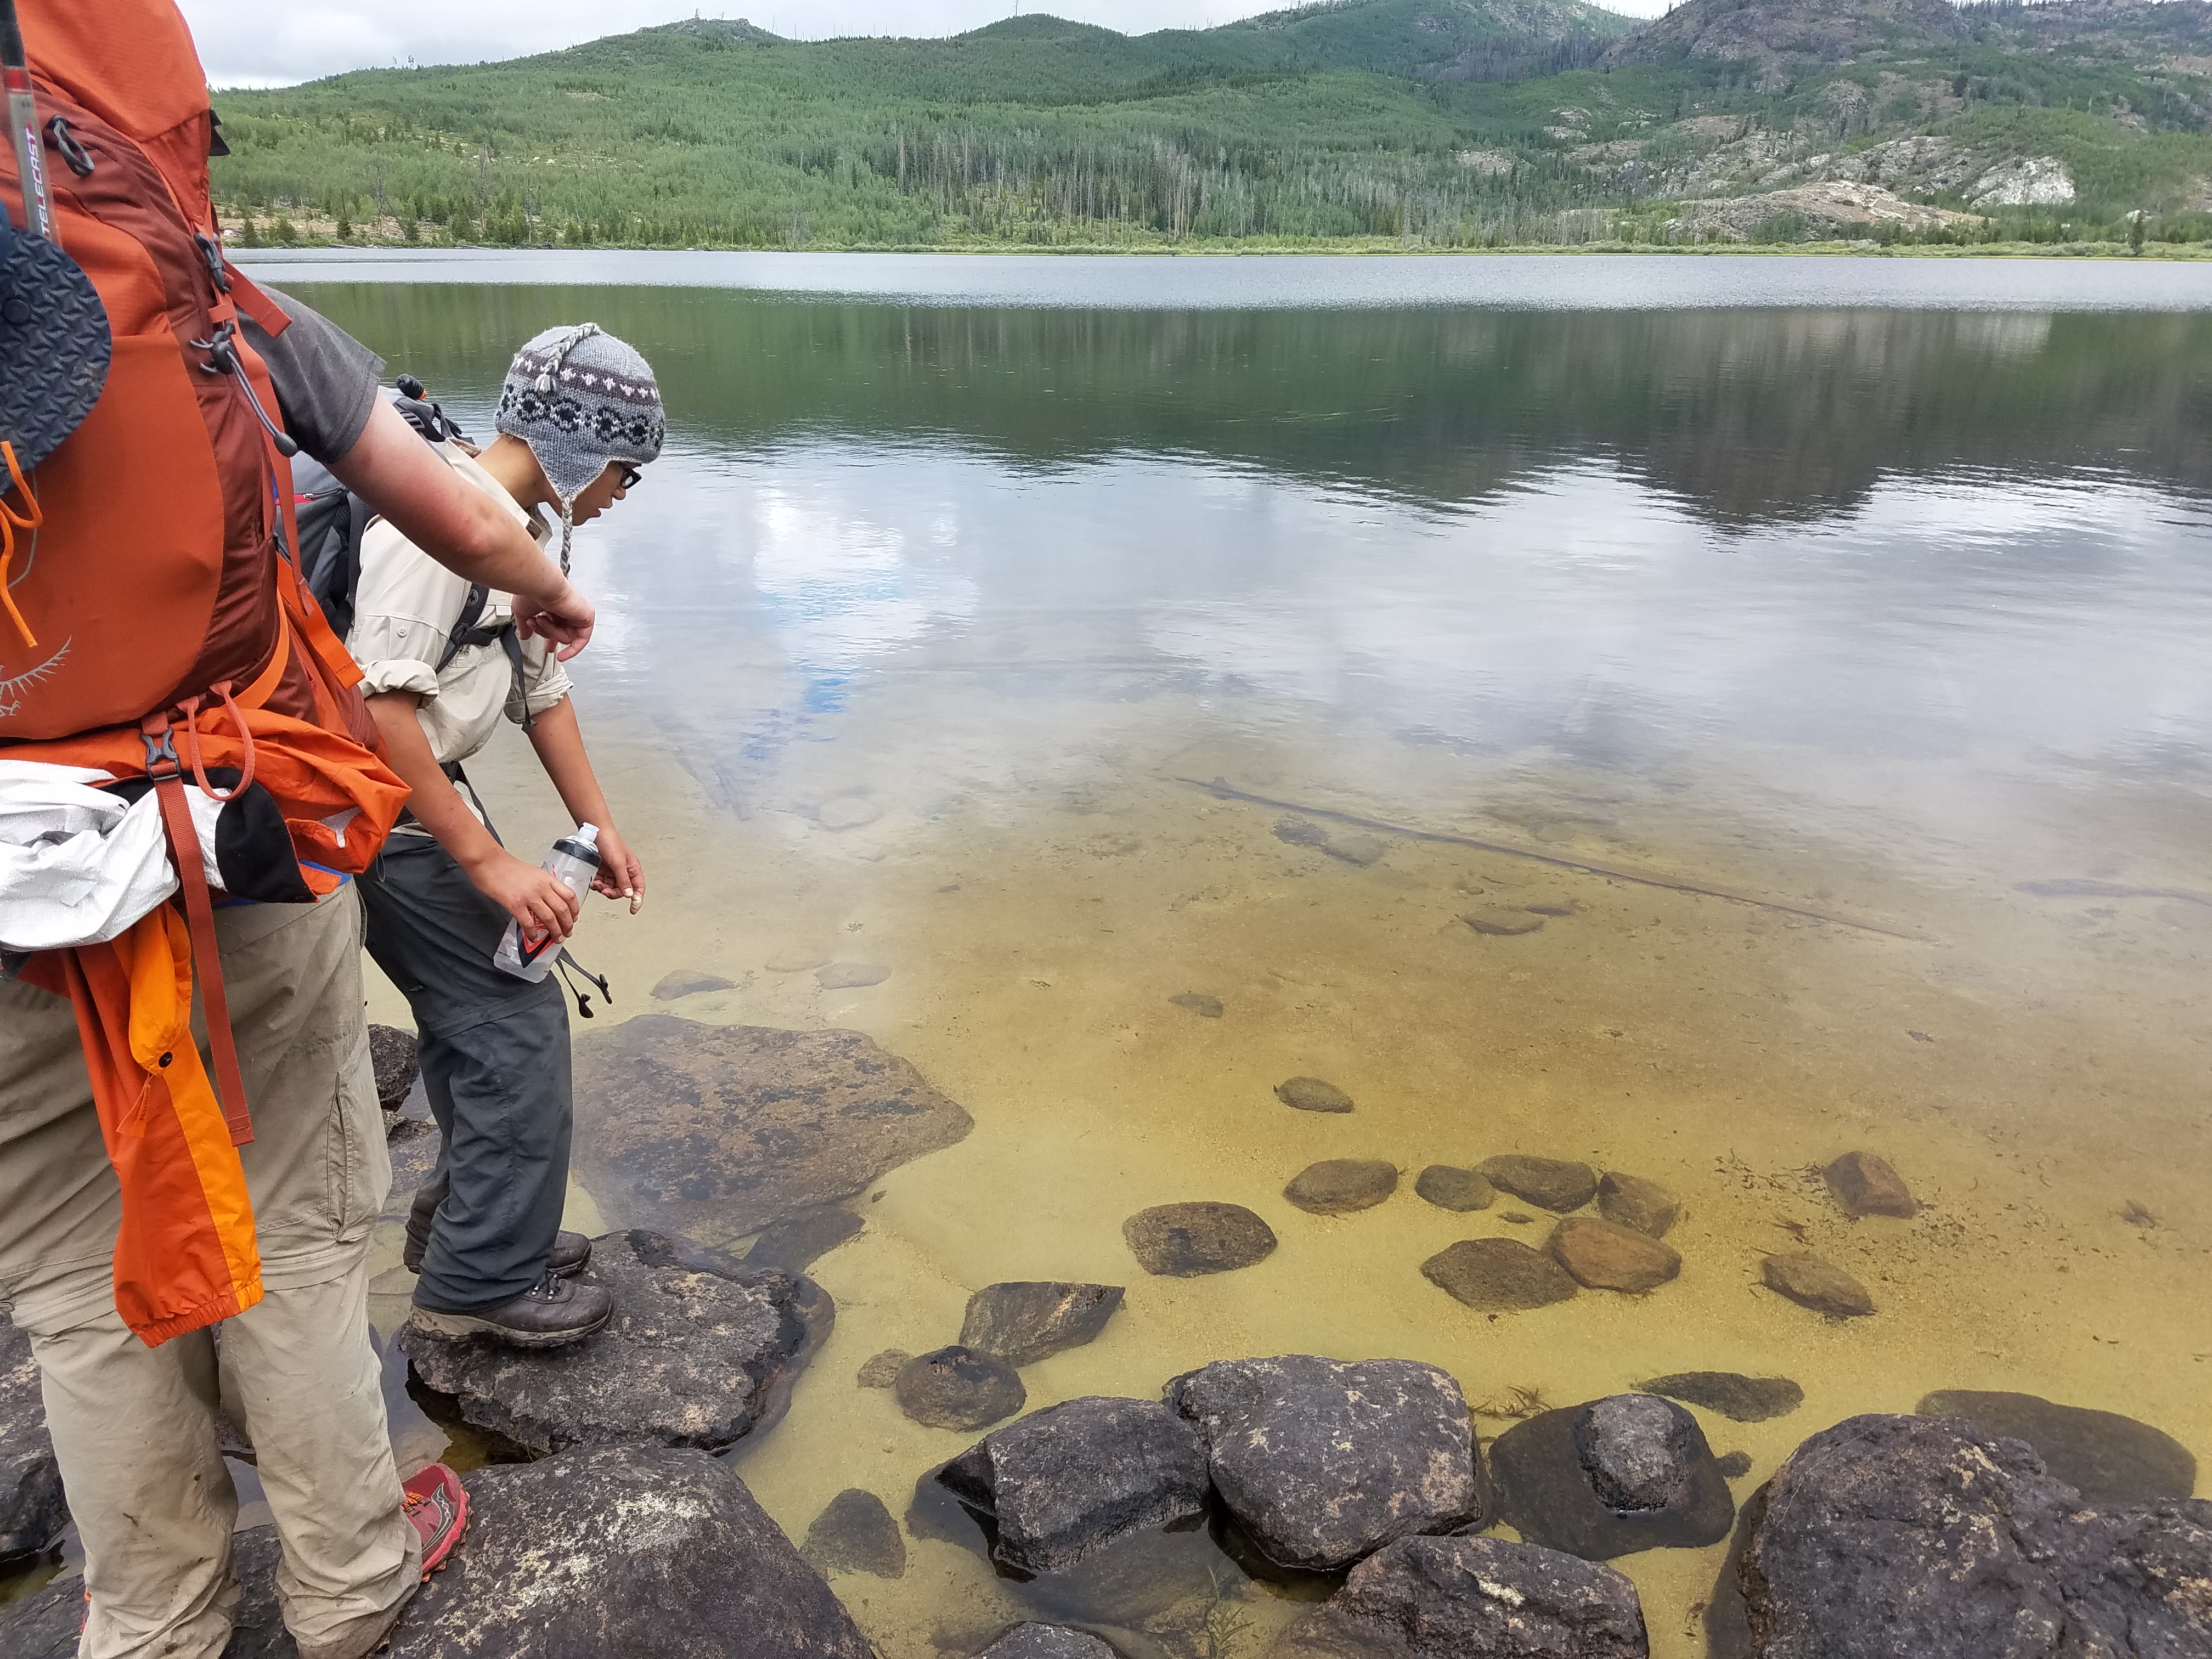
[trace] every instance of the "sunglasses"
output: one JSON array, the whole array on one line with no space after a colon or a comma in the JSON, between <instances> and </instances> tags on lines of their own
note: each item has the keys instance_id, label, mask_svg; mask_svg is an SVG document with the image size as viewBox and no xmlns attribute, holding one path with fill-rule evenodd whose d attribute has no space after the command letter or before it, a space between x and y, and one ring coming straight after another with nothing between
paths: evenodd
<instances>
[{"instance_id":1,"label":"sunglasses","mask_svg":"<svg viewBox=\"0 0 2212 1659\"><path fill-rule=\"evenodd\" d=\"M624 492L635 489L641 480L642 473L636 466L622 463L619 476L619 486Z\"/></svg>"}]
</instances>

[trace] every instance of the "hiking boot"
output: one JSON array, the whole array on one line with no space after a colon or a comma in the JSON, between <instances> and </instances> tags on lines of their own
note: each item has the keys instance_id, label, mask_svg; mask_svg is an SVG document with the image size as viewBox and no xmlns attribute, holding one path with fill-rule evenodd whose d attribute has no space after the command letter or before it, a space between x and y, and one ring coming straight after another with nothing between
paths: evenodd
<instances>
[{"instance_id":1,"label":"hiking boot","mask_svg":"<svg viewBox=\"0 0 2212 1659\"><path fill-rule=\"evenodd\" d=\"M468 1497L457 1475L442 1463L432 1463L403 1483L405 1512L422 1541L422 1569L424 1578L441 1569L463 1535L468 1517Z\"/></svg>"},{"instance_id":2,"label":"hiking boot","mask_svg":"<svg viewBox=\"0 0 2212 1659\"><path fill-rule=\"evenodd\" d=\"M559 1232L548 1261L546 1271L558 1277L573 1277L588 1266L592 1253L592 1241L584 1235L564 1231ZM420 1273L428 1245L428 1229L425 1227L419 1237L411 1224L403 1250L403 1265L409 1273Z\"/></svg>"},{"instance_id":3,"label":"hiking boot","mask_svg":"<svg viewBox=\"0 0 2212 1659\"><path fill-rule=\"evenodd\" d=\"M546 1272L556 1277L569 1278L581 1273L589 1264L592 1251L592 1241L582 1234L563 1231L558 1233L547 1264Z\"/></svg>"},{"instance_id":4,"label":"hiking boot","mask_svg":"<svg viewBox=\"0 0 2212 1659\"><path fill-rule=\"evenodd\" d=\"M451 1338L488 1336L513 1346L534 1349L556 1347L588 1337L606 1324L613 1311L614 1296L605 1287L560 1277L549 1271L534 1286L505 1303L469 1312L441 1311L416 1303L410 1322L431 1334Z\"/></svg>"}]
</instances>

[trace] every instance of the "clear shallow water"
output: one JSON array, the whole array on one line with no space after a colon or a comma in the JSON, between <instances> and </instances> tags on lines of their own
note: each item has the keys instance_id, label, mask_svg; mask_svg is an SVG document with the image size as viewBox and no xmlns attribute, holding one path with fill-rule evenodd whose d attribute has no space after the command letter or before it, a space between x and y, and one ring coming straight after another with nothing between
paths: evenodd
<instances>
[{"instance_id":1,"label":"clear shallow water","mask_svg":"<svg viewBox=\"0 0 2212 1659\"><path fill-rule=\"evenodd\" d=\"M794 1537L840 1489L866 1486L902 1514L916 1478L969 1438L915 1426L852 1376L872 1353L951 1342L969 1292L994 1280L1071 1278L1131 1287L1102 1338L1025 1371L1032 1407L1085 1393L1142 1395L1212 1358L1282 1352L1412 1357L1449 1368L1497 1433L1516 1388L1564 1405L1691 1368L1795 1376L1807 1405L1755 1426L1706 1419L1717 1449L1753 1455L1740 1499L1815 1429L1942 1388L2018 1389L2138 1416L2212 1456L2212 1148L2207 1133L2212 617L2212 319L2173 307L2097 314L2105 267L1828 262L1846 285L1801 307L1743 283L1818 278L1814 261L1529 262L1562 283L1609 282L1610 302L1564 313L1469 293L1368 309L1343 285L1297 307L1156 309L1162 273L1226 271L1255 294L1261 262L810 261L811 296L668 284L671 256L598 257L581 288L575 259L495 256L500 287L345 281L299 289L462 410L481 415L514 343L545 324L594 317L656 362L678 435L631 501L580 537L578 574L602 600L602 633L576 671L601 772L653 881L643 916L593 914L583 953L617 975L617 1012L869 1031L975 1115L969 1140L883 1179L862 1235L817 1263L839 1326L743 1473ZM1417 1267L1458 1237L1542 1235L1522 1205L1453 1216L1414 1197L1413 1172L1512 1151L1581 1158L1663 1181L1684 1200L1682 1278L1645 1299L1601 1294L1493 1322L1443 1297ZM1027 1604L957 1544L910 1535L907 1577L836 1583L887 1654L966 1653ZM1130 1652L1257 1654L1295 1606L1202 1552L1166 1601L1108 1621ZM1202 1197L1259 1209L1283 1241L1261 1266L1206 1279L1146 1279L1121 1243L1121 1220L1147 1205ZM1659 1655L1703 1654L1719 1549L1630 1556ZM1834 1325L1757 1288L1764 1252L1814 1248L1864 1279L1880 1311ZM1279 1193L1313 1159L1389 1158L1407 1180L1383 1207L1334 1220L1300 1214ZM1888 1155L1929 1207L1913 1222L1842 1218L1811 1170L1858 1146ZM1383 827L1381 860L1360 867L1276 833L1303 806L1674 884L1648 886ZM519 740L477 773L524 844L557 827ZM834 993L764 964L789 950L889 966L883 984ZM1346 1118L1287 1112L1269 1091L1298 1073L1332 1079L1359 1102ZM1510 263L1296 261L1336 284ZM926 269L971 285L946 304L842 298ZM1522 938L1478 936L1462 914L1534 903L1569 910ZM672 968L723 973L736 989L656 1006L643 993ZM1020 267L1024 304L995 302L992 264ZM2023 892L2051 880L2097 882L2138 896ZM2022 270L2082 283L2078 298L2017 287ZM1169 1002L1194 990L1224 1004L1211 1020Z\"/></svg>"}]
</instances>

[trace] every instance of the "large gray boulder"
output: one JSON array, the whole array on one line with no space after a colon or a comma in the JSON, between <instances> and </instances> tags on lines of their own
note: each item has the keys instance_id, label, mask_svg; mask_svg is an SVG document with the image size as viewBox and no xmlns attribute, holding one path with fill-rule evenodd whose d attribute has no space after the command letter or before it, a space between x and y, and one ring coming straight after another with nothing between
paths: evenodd
<instances>
[{"instance_id":1,"label":"large gray boulder","mask_svg":"<svg viewBox=\"0 0 2212 1659\"><path fill-rule=\"evenodd\" d=\"M993 1432L939 1472L939 1480L964 1502L995 1522L993 1559L1006 1567L1033 1575L1062 1571L1125 1536L1194 1519L1204 1512L1209 1481L1206 1445L1195 1428L1162 1403L1093 1395L1049 1407Z\"/></svg>"},{"instance_id":2,"label":"large gray boulder","mask_svg":"<svg viewBox=\"0 0 2212 1659\"><path fill-rule=\"evenodd\" d=\"M62 1529L68 1518L58 1467L46 1427L40 1376L28 1336L0 1315L0 1560L44 1550Z\"/></svg>"},{"instance_id":3,"label":"large gray boulder","mask_svg":"<svg viewBox=\"0 0 2212 1659\"><path fill-rule=\"evenodd\" d=\"M2091 1503L2121 1503L2192 1497L2197 1479L2196 1460L2186 1448L2154 1426L2120 1414L2092 1408L2066 1406L2027 1394L1942 1389L1924 1396L1915 1407L1917 1416L1969 1419L1982 1433L2027 1442L2043 1461L2049 1474L2075 1487Z\"/></svg>"},{"instance_id":4,"label":"large gray boulder","mask_svg":"<svg viewBox=\"0 0 2212 1659\"><path fill-rule=\"evenodd\" d=\"M1401 1359L1347 1364L1306 1355L1218 1362L1170 1382L1165 1397L1176 1412L1196 1425L1206 1439L1212 1481L1224 1504L1260 1552L1283 1567L1322 1571L1343 1568L1404 1537L1447 1532L1483 1519L1486 1496L1468 1408L1456 1381L1435 1367Z\"/></svg>"},{"instance_id":5,"label":"large gray boulder","mask_svg":"<svg viewBox=\"0 0 2212 1659\"><path fill-rule=\"evenodd\" d=\"M583 1341L550 1351L519 1351L486 1338L447 1339L407 1326L397 1339L422 1383L457 1399L465 1419L542 1455L577 1446L622 1443L720 1449L780 1417L796 1376L824 1338L834 1318L834 1304L811 1281L775 1270L749 1273L678 1240L637 1230L597 1239L585 1279L612 1291L616 1310L606 1328Z\"/></svg>"},{"instance_id":6,"label":"large gray boulder","mask_svg":"<svg viewBox=\"0 0 2212 1659\"><path fill-rule=\"evenodd\" d=\"M1273 1650L1274 1659L1647 1659L1649 1649L1638 1596L1632 1582L1613 1570L1556 1552L1490 1537L1419 1537L1395 1543L1355 1567L1335 1597L1292 1627Z\"/></svg>"},{"instance_id":7,"label":"large gray boulder","mask_svg":"<svg viewBox=\"0 0 2212 1659\"><path fill-rule=\"evenodd\" d=\"M577 1039L574 1050L578 1174L607 1218L619 1225L653 1227L724 1244L760 1231L784 1217L859 1194L889 1170L960 1141L973 1126L963 1109L927 1085L913 1066L855 1030L792 1031L763 1027L711 1025L655 1013Z\"/></svg>"},{"instance_id":8,"label":"large gray boulder","mask_svg":"<svg viewBox=\"0 0 2212 1659\"><path fill-rule=\"evenodd\" d=\"M464 1477L471 1510L465 1537L444 1569L426 1582L408 1605L380 1659L863 1659L873 1651L820 1577L806 1564L726 1462L696 1450L611 1446L568 1453L531 1464L487 1466ZM238 1564L244 1590L237 1627L223 1659L296 1659L296 1648L281 1624L272 1583L280 1553L271 1527L238 1534ZM0 1650L13 1659L68 1659L82 1620L82 1580L71 1576L0 1612Z\"/></svg>"},{"instance_id":9,"label":"large gray boulder","mask_svg":"<svg viewBox=\"0 0 2212 1659\"><path fill-rule=\"evenodd\" d=\"M985 1649L978 1659L1116 1659L1112 1647L1100 1638L1071 1627L1029 1622L1013 1627Z\"/></svg>"},{"instance_id":10,"label":"large gray boulder","mask_svg":"<svg viewBox=\"0 0 2212 1659\"><path fill-rule=\"evenodd\" d=\"M1774 1478L1739 1568L1755 1659L2200 1659L2212 1650L2212 1503L2189 1499L2101 1506L2084 1504L2076 1490L2053 1478L2026 1442L1993 1437L1964 1420L1869 1414L1850 1419L1804 1442Z\"/></svg>"}]
</instances>

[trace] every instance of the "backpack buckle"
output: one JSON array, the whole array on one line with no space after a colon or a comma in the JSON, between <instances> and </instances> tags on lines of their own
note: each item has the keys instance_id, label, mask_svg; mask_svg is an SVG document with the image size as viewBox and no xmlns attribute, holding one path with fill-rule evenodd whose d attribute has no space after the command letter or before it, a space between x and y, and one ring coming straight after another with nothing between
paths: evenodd
<instances>
[{"instance_id":1,"label":"backpack buckle","mask_svg":"<svg viewBox=\"0 0 2212 1659\"><path fill-rule=\"evenodd\" d=\"M147 717L142 726L140 735L146 754L145 767L147 775L156 780L181 775L182 768L167 715L155 714Z\"/></svg>"}]
</instances>

